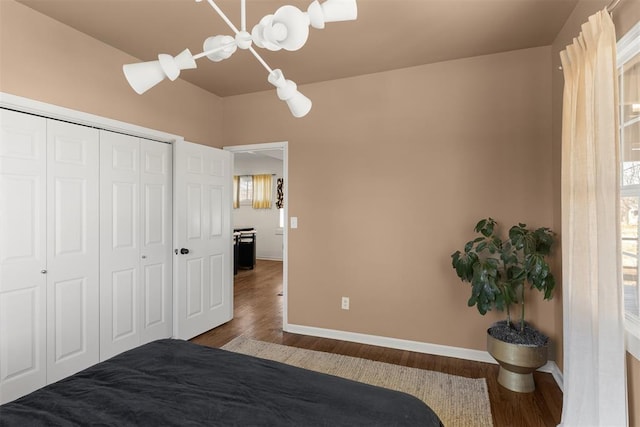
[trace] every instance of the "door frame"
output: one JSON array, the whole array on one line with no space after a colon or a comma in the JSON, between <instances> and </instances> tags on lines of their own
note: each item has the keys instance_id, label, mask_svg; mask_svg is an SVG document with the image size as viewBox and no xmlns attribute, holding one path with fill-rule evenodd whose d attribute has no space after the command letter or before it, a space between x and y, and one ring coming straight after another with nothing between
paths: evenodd
<instances>
[{"instance_id":1,"label":"door frame","mask_svg":"<svg viewBox=\"0 0 640 427\"><path fill-rule=\"evenodd\" d=\"M283 168L282 172L284 181L284 216L283 239L283 297L282 319L283 321L282 328L285 333L288 329L288 240L289 218L288 210L289 204L289 197L288 186L289 180L288 167L288 141L281 142L261 143L244 145L224 146L223 149L234 153L244 153L253 152L258 153L262 151L279 149L283 149Z\"/></svg>"}]
</instances>

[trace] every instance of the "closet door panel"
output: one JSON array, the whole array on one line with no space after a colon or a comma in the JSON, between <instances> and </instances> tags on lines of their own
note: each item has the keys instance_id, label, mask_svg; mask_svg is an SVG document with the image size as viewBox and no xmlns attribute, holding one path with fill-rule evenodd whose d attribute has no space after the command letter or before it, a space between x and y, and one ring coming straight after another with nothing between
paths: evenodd
<instances>
[{"instance_id":1,"label":"closet door panel","mask_svg":"<svg viewBox=\"0 0 640 427\"><path fill-rule=\"evenodd\" d=\"M55 317L54 323L55 337L54 347L52 349L55 353L53 357L56 364L87 351L87 341L84 314L82 309L88 305L85 296L87 293L87 282L86 278L80 278L78 279L64 280L56 282L52 284L54 297Z\"/></svg>"},{"instance_id":2,"label":"closet door panel","mask_svg":"<svg viewBox=\"0 0 640 427\"><path fill-rule=\"evenodd\" d=\"M100 190L101 208L100 239L101 253L100 307L100 359L104 360L139 344L140 324L141 312L139 308L140 302L140 211L139 207L140 191L140 151L138 138L105 131L100 132Z\"/></svg>"},{"instance_id":3,"label":"closet door panel","mask_svg":"<svg viewBox=\"0 0 640 427\"><path fill-rule=\"evenodd\" d=\"M133 268L120 271L113 272L111 286L112 311L111 315L112 319L112 335L111 340L116 341L122 341L129 337L138 338L135 336L137 327L136 315L138 311L135 306L138 300L137 296L138 284L138 269Z\"/></svg>"},{"instance_id":4,"label":"closet door panel","mask_svg":"<svg viewBox=\"0 0 640 427\"><path fill-rule=\"evenodd\" d=\"M46 381L46 308L45 304L46 290L46 224L46 119L3 109L0 113L0 313L0 404L10 401L44 385Z\"/></svg>"},{"instance_id":5,"label":"closet door panel","mask_svg":"<svg viewBox=\"0 0 640 427\"><path fill-rule=\"evenodd\" d=\"M48 350L47 371L47 382L56 381L98 362L99 304L99 219L98 178L99 157L98 131L87 127L51 120L47 120L48 157L47 180L47 341Z\"/></svg>"},{"instance_id":6,"label":"closet door panel","mask_svg":"<svg viewBox=\"0 0 640 427\"><path fill-rule=\"evenodd\" d=\"M142 306L142 329L141 344L160 338L170 337L172 333L172 223L172 149L170 145L142 139L140 143L141 151L141 221L143 225L141 237L141 258L143 287Z\"/></svg>"},{"instance_id":7,"label":"closet door panel","mask_svg":"<svg viewBox=\"0 0 640 427\"><path fill-rule=\"evenodd\" d=\"M144 306L143 310L144 318L143 322L144 328L147 333L153 328L163 323L167 323L168 315L165 305L165 292L167 288L167 276L164 264L150 264L144 266ZM153 338L146 338L152 341Z\"/></svg>"}]
</instances>

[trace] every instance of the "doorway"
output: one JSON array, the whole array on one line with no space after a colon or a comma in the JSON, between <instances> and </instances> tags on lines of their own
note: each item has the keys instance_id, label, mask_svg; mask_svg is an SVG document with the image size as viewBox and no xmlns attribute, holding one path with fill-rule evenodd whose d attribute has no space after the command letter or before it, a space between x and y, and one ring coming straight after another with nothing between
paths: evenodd
<instances>
[{"instance_id":1,"label":"doorway","mask_svg":"<svg viewBox=\"0 0 640 427\"><path fill-rule=\"evenodd\" d=\"M281 237L282 235L282 307L282 329L286 332L288 321L287 313L288 265L288 207L289 203L288 192L288 146L287 142L276 142L272 143L266 143L223 147L224 150L234 153L234 171L236 164L236 159L244 163L251 162L259 163L261 158L269 161L272 165L275 158L281 160L281 176L283 180L282 190L284 202L281 210L282 222ZM257 245L259 248L261 239L259 233L257 236ZM263 173L267 171L256 169L255 173ZM266 232L275 234L279 231L275 230Z\"/></svg>"}]
</instances>

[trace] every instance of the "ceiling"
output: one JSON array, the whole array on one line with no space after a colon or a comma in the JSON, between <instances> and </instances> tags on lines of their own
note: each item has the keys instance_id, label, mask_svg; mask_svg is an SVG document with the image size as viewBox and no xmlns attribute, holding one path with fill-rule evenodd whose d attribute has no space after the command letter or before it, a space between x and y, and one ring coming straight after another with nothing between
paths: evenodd
<instances>
[{"instance_id":1,"label":"ceiling","mask_svg":"<svg viewBox=\"0 0 640 427\"><path fill-rule=\"evenodd\" d=\"M550 45L579 0L358 0L358 17L357 21L328 23L323 31L311 28L309 39L301 50L293 52L284 51L274 52L257 49L272 69L283 69L285 77L301 84L330 80L449 60L526 48ZM232 35L231 31L206 1L198 3L193 0L16 0L26 5L143 61L155 60L160 52L176 55L187 47L194 54L201 53L203 41L209 36L221 34ZM214 63L205 58L197 60L198 70L184 70L179 77L219 96L228 96L273 89L267 81L267 72L249 52L238 49L232 57L222 62ZM305 12L311 0L247 0L247 25L249 32L262 16L272 13L283 4L292 4ZM240 0L216 0L219 6L236 26L240 27Z\"/></svg>"},{"instance_id":2,"label":"ceiling","mask_svg":"<svg viewBox=\"0 0 640 427\"><path fill-rule=\"evenodd\" d=\"M269 149L267 150L262 150L242 152L234 152L234 157L235 161L248 162L254 162L260 159L270 159L282 162L283 161L284 149Z\"/></svg>"},{"instance_id":3,"label":"ceiling","mask_svg":"<svg viewBox=\"0 0 640 427\"><path fill-rule=\"evenodd\" d=\"M283 161L284 149L280 148L276 149L269 149L240 152L233 150L234 159L233 163L234 169L234 175L249 175L271 173L279 176L283 176Z\"/></svg>"}]
</instances>

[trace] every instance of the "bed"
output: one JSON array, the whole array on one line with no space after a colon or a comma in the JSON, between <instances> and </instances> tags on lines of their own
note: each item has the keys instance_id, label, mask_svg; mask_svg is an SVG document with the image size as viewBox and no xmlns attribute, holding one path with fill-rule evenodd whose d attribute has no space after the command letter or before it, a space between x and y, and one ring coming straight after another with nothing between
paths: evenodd
<instances>
[{"instance_id":1,"label":"bed","mask_svg":"<svg viewBox=\"0 0 640 427\"><path fill-rule=\"evenodd\" d=\"M200 426L204 425L265 426L442 426L438 416L422 401L410 395L272 361L199 345L182 340L164 339L128 351L0 407L0 426L61 426L84 425L121 426Z\"/></svg>"}]
</instances>

